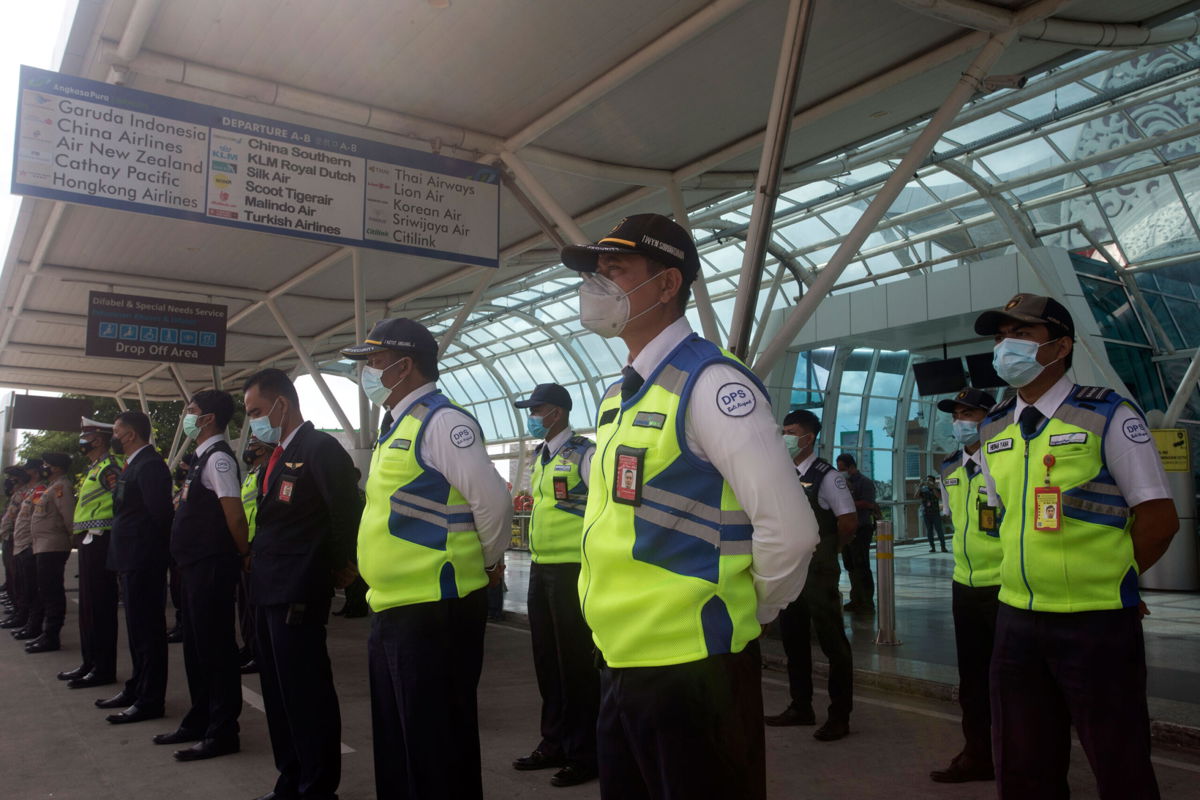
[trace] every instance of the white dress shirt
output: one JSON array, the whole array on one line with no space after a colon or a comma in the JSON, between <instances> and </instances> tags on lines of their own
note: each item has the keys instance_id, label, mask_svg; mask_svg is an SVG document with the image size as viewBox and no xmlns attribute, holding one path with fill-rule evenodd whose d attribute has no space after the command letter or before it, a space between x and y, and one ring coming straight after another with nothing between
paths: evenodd
<instances>
[{"instance_id":1,"label":"white dress shirt","mask_svg":"<svg viewBox=\"0 0 1200 800\"><path fill-rule=\"evenodd\" d=\"M554 459L566 443L576 432L568 426L552 438L543 442L542 448L538 452L536 457L541 458L543 452L548 453L547 462ZM580 466L580 473L584 486L589 485L591 463L596 449L594 444L587 448L582 455Z\"/></svg>"},{"instance_id":2,"label":"white dress shirt","mask_svg":"<svg viewBox=\"0 0 1200 800\"><path fill-rule=\"evenodd\" d=\"M471 509L483 553L485 567L492 567L501 560L511 538L512 501L505 482L494 467L486 451L482 434L476 422L466 413L453 405L441 409L426 419L420 447L420 456L428 466L442 474L466 499ZM392 409L396 413L404 413L417 399L437 389L433 381L416 389L400 400Z\"/></svg>"},{"instance_id":3,"label":"white dress shirt","mask_svg":"<svg viewBox=\"0 0 1200 800\"><path fill-rule=\"evenodd\" d=\"M696 380L689 403L684 410L686 444L695 456L713 465L730 485L753 525L751 570L758 602L757 619L763 625L775 618L780 610L798 596L805 583L808 565L819 540L816 519L797 479L767 398L742 372L727 364L714 364L705 368ZM681 317L658 334L633 360L631 366L646 380L674 348L694 332L686 319ZM720 398L729 395L733 384L749 398L729 411Z\"/></svg>"},{"instance_id":4,"label":"white dress shirt","mask_svg":"<svg viewBox=\"0 0 1200 800\"><path fill-rule=\"evenodd\" d=\"M1140 415L1127 404L1122 404L1113 414L1103 441L1105 460L1117 486L1130 508L1147 501L1172 497L1163 466L1148 427ZM1075 384L1065 375L1032 404L1048 419L1069 396ZM996 505L995 489L985 453L982 462L990 503ZM1014 419L1019 419L1021 413L1028 404L1018 394L1014 410Z\"/></svg>"},{"instance_id":5,"label":"white dress shirt","mask_svg":"<svg viewBox=\"0 0 1200 800\"><path fill-rule=\"evenodd\" d=\"M822 481L818 493L818 504L821 508L831 511L836 516L841 516L847 514L855 514L857 523L857 509L845 478L838 470L831 470ZM801 477L807 473L818 456L815 451L795 466L797 475Z\"/></svg>"},{"instance_id":6,"label":"white dress shirt","mask_svg":"<svg viewBox=\"0 0 1200 800\"><path fill-rule=\"evenodd\" d=\"M237 464L229 453L217 452L210 457L200 477L201 485L214 492L218 498L241 498L241 488ZM226 441L225 435L216 435L207 439L196 447L195 453L197 461L219 441Z\"/></svg>"}]
</instances>

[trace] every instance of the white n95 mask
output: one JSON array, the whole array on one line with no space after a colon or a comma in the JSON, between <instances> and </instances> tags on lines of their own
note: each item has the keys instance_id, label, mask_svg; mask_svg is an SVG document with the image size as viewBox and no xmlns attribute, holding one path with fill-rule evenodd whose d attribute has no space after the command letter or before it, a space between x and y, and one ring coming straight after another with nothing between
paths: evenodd
<instances>
[{"instance_id":1,"label":"white n95 mask","mask_svg":"<svg viewBox=\"0 0 1200 800\"><path fill-rule=\"evenodd\" d=\"M583 280L579 288L580 323L585 328L605 338L618 337L630 321L652 310L656 306L651 306L633 317L629 316L629 294L654 279L657 275L652 276L627 292L623 292L615 282L601 275L594 273L582 273Z\"/></svg>"}]
</instances>

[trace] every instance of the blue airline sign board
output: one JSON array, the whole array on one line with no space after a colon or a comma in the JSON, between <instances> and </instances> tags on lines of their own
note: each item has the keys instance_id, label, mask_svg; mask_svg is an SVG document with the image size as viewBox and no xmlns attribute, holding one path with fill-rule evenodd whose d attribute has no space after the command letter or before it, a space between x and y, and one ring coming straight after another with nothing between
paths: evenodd
<instances>
[{"instance_id":1,"label":"blue airline sign board","mask_svg":"<svg viewBox=\"0 0 1200 800\"><path fill-rule=\"evenodd\" d=\"M493 167L24 66L21 71L12 193L222 225L490 267L498 267L499 172Z\"/></svg>"}]
</instances>

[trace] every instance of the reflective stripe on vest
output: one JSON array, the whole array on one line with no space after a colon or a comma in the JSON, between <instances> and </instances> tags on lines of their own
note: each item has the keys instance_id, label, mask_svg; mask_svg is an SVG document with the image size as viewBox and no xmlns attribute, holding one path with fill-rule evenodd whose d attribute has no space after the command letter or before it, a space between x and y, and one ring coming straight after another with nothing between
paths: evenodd
<instances>
[{"instance_id":1,"label":"reflective stripe on vest","mask_svg":"<svg viewBox=\"0 0 1200 800\"><path fill-rule=\"evenodd\" d=\"M693 336L681 343L629 401L622 403L618 385L610 388L602 402L586 510L579 587L585 618L609 667L655 666L689 662L717 654L740 651L762 631L756 619L757 601L751 573L751 522L720 473L687 450L683 418L695 380L703 368L713 363L734 366L759 388L760 382L736 360L705 340ZM640 485L640 501L622 501L632 493L623 483L630 478L630 461L640 459L636 480Z\"/></svg>"},{"instance_id":2,"label":"reflective stripe on vest","mask_svg":"<svg viewBox=\"0 0 1200 800\"><path fill-rule=\"evenodd\" d=\"M398 606L462 597L486 585L482 551L471 510L464 496L421 458L422 437L431 416L453 404L439 392L432 392L417 400L376 443L366 486L366 504L361 518L358 540L359 570L370 587L368 602L376 612Z\"/></svg>"},{"instance_id":3,"label":"reflective stripe on vest","mask_svg":"<svg viewBox=\"0 0 1200 800\"><path fill-rule=\"evenodd\" d=\"M941 464L942 483L948 497L947 501L953 525L953 548L955 563L953 580L964 585L974 587L999 586L1002 551L998 530L995 534L986 533L979 528L980 505L987 505L986 482L981 469L971 478L962 462L962 452L958 451Z\"/></svg>"},{"instance_id":4,"label":"reflective stripe on vest","mask_svg":"<svg viewBox=\"0 0 1200 800\"><path fill-rule=\"evenodd\" d=\"M535 455L531 479L531 486L534 502L530 523L529 540L531 559L534 563L580 563L583 522L587 499L587 487L582 478L581 470L584 454L594 445L588 438L573 435L547 463L543 464L540 451ZM559 498L556 492L556 482L565 487L566 497Z\"/></svg>"},{"instance_id":5,"label":"reflective stripe on vest","mask_svg":"<svg viewBox=\"0 0 1200 800\"><path fill-rule=\"evenodd\" d=\"M1097 398L1093 390L1077 386L1032 440L1024 441L1013 413L1015 403L1006 403L994 410L981 428L989 469L1005 511L1001 526L1002 561L1000 600L1011 606L1038 611L1071 612L1128 608L1139 604L1138 573L1132 547L1130 510L1105 463L1103 441L1109 420L1120 405L1129 401L1113 393ZM1059 531L1049 532L1034 530L1034 490L1045 482L1044 456L1055 456L1049 482L1063 491Z\"/></svg>"},{"instance_id":6,"label":"reflective stripe on vest","mask_svg":"<svg viewBox=\"0 0 1200 800\"><path fill-rule=\"evenodd\" d=\"M105 485L101 479L105 470L111 466L119 470L122 465L117 457L108 455L89 468L79 487L72 528L76 532L95 532L111 529L113 520L113 499L112 488Z\"/></svg>"},{"instance_id":7,"label":"reflective stripe on vest","mask_svg":"<svg viewBox=\"0 0 1200 800\"><path fill-rule=\"evenodd\" d=\"M262 466L250 469L244 479L241 486L241 499L248 526L248 541L252 541L255 534L259 494L258 479Z\"/></svg>"}]
</instances>

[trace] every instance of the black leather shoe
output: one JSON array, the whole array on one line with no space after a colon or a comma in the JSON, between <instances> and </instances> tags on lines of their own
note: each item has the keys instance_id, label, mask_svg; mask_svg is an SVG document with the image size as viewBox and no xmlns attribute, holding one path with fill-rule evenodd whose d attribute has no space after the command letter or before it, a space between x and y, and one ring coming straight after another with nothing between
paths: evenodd
<instances>
[{"instance_id":1,"label":"black leather shoe","mask_svg":"<svg viewBox=\"0 0 1200 800\"><path fill-rule=\"evenodd\" d=\"M82 677L67 681L67 687L70 689L88 688L97 686L108 685L116 682L115 676L108 676L100 675L93 671Z\"/></svg>"},{"instance_id":2,"label":"black leather shoe","mask_svg":"<svg viewBox=\"0 0 1200 800\"><path fill-rule=\"evenodd\" d=\"M565 761L562 756L549 756L539 750L535 749L530 755L516 759L512 763L513 768L520 771L528 771L552 768L562 768L566 766Z\"/></svg>"},{"instance_id":3,"label":"black leather shoe","mask_svg":"<svg viewBox=\"0 0 1200 800\"><path fill-rule=\"evenodd\" d=\"M14 639L21 640L28 640L35 639L40 636L42 632L39 630L32 630L26 627L13 631L11 635Z\"/></svg>"},{"instance_id":4,"label":"black leather shoe","mask_svg":"<svg viewBox=\"0 0 1200 800\"><path fill-rule=\"evenodd\" d=\"M578 785L596 779L598 775L598 769L579 766L580 765L569 764L561 769L552 776L550 780L551 785L558 787L565 787Z\"/></svg>"},{"instance_id":5,"label":"black leather shoe","mask_svg":"<svg viewBox=\"0 0 1200 800\"><path fill-rule=\"evenodd\" d=\"M181 627L176 626L167 632L167 643L181 643L183 640L183 632Z\"/></svg>"},{"instance_id":6,"label":"black leather shoe","mask_svg":"<svg viewBox=\"0 0 1200 800\"><path fill-rule=\"evenodd\" d=\"M57 679L61 681L69 681L85 677L92 669L89 665L83 664L73 670L60 672L56 674Z\"/></svg>"},{"instance_id":7,"label":"black leather shoe","mask_svg":"<svg viewBox=\"0 0 1200 800\"><path fill-rule=\"evenodd\" d=\"M835 741L846 737L850 732L848 721L830 719L822 726L815 731L813 735L816 740L823 741Z\"/></svg>"},{"instance_id":8,"label":"black leather shoe","mask_svg":"<svg viewBox=\"0 0 1200 800\"><path fill-rule=\"evenodd\" d=\"M257 660L251 659L241 665L239 669L241 674L256 674L260 671L256 661Z\"/></svg>"},{"instance_id":9,"label":"black leather shoe","mask_svg":"<svg viewBox=\"0 0 1200 800\"><path fill-rule=\"evenodd\" d=\"M124 690L109 699L99 699L95 701L96 708L108 709L128 707L133 703L134 697L128 694Z\"/></svg>"},{"instance_id":10,"label":"black leather shoe","mask_svg":"<svg viewBox=\"0 0 1200 800\"><path fill-rule=\"evenodd\" d=\"M816 724L815 714L811 706L801 708L791 705L778 715L764 717L764 723L768 726L774 727L795 726L810 726Z\"/></svg>"},{"instance_id":11,"label":"black leather shoe","mask_svg":"<svg viewBox=\"0 0 1200 800\"><path fill-rule=\"evenodd\" d=\"M199 742L203 740L203 734L197 734L180 728L170 733L154 735L152 739L153 743L157 745L165 745L180 744L194 742Z\"/></svg>"},{"instance_id":12,"label":"black leather shoe","mask_svg":"<svg viewBox=\"0 0 1200 800\"><path fill-rule=\"evenodd\" d=\"M107 715L106 720L112 724L128 724L153 719L161 718L165 715L163 710L148 710L136 705L133 705L123 711L116 714Z\"/></svg>"},{"instance_id":13,"label":"black leather shoe","mask_svg":"<svg viewBox=\"0 0 1200 800\"><path fill-rule=\"evenodd\" d=\"M954 758L947 769L931 771L930 777L934 782L945 783L961 783L975 781L986 781L995 780L993 765L989 763L983 763L965 758L961 754Z\"/></svg>"},{"instance_id":14,"label":"black leather shoe","mask_svg":"<svg viewBox=\"0 0 1200 800\"><path fill-rule=\"evenodd\" d=\"M176 760L182 762L187 762L207 759L239 752L240 744L237 735L223 739L205 739L188 748L175 751L173 755Z\"/></svg>"},{"instance_id":15,"label":"black leather shoe","mask_svg":"<svg viewBox=\"0 0 1200 800\"><path fill-rule=\"evenodd\" d=\"M42 635L26 644L25 649L27 653L36 653L57 651L61 649L61 643L57 635L42 634Z\"/></svg>"},{"instance_id":16,"label":"black leather shoe","mask_svg":"<svg viewBox=\"0 0 1200 800\"><path fill-rule=\"evenodd\" d=\"M11 616L4 619L0 624L0 629L20 629L24 627L27 621L18 617L13 617Z\"/></svg>"}]
</instances>

